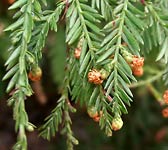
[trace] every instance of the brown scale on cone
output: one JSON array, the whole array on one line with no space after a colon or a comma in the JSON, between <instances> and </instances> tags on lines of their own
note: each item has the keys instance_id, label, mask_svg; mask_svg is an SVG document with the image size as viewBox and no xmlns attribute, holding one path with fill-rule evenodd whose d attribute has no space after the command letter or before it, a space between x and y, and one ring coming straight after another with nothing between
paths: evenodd
<instances>
[{"instance_id":1,"label":"brown scale on cone","mask_svg":"<svg viewBox=\"0 0 168 150\"><path fill-rule=\"evenodd\" d=\"M168 105L168 90L166 90L163 95L163 99L166 105L167 103Z\"/></svg>"},{"instance_id":2,"label":"brown scale on cone","mask_svg":"<svg viewBox=\"0 0 168 150\"><path fill-rule=\"evenodd\" d=\"M97 116L92 119L96 122L99 122L101 117L102 117L103 113L104 112L100 111Z\"/></svg>"},{"instance_id":3,"label":"brown scale on cone","mask_svg":"<svg viewBox=\"0 0 168 150\"><path fill-rule=\"evenodd\" d=\"M165 107L162 111L162 115L164 118L168 118L168 106L166 109Z\"/></svg>"},{"instance_id":4,"label":"brown scale on cone","mask_svg":"<svg viewBox=\"0 0 168 150\"><path fill-rule=\"evenodd\" d=\"M97 70L95 69L93 69L89 71L88 75L88 79L90 83L91 83L98 84L96 85L102 84L103 80L101 77L102 76L101 73Z\"/></svg>"},{"instance_id":5,"label":"brown scale on cone","mask_svg":"<svg viewBox=\"0 0 168 150\"><path fill-rule=\"evenodd\" d=\"M131 67L143 67L144 63L144 58L143 57L139 57L134 55L132 61L131 65L133 66Z\"/></svg>"},{"instance_id":6,"label":"brown scale on cone","mask_svg":"<svg viewBox=\"0 0 168 150\"><path fill-rule=\"evenodd\" d=\"M98 116L92 119L96 122L99 122L100 121L100 117Z\"/></svg>"},{"instance_id":7,"label":"brown scale on cone","mask_svg":"<svg viewBox=\"0 0 168 150\"><path fill-rule=\"evenodd\" d=\"M143 75L143 71L144 59L143 57L139 57L134 55L132 58L132 63L131 61L130 65L132 69L133 74L136 76L142 76Z\"/></svg>"},{"instance_id":8,"label":"brown scale on cone","mask_svg":"<svg viewBox=\"0 0 168 150\"><path fill-rule=\"evenodd\" d=\"M103 114L103 112L101 111L98 112L94 106L93 107L89 107L87 111L89 116L96 122L100 122L99 121Z\"/></svg>"},{"instance_id":9,"label":"brown scale on cone","mask_svg":"<svg viewBox=\"0 0 168 150\"><path fill-rule=\"evenodd\" d=\"M135 76L142 76L143 74L143 68L141 67L137 67L139 68L133 68L132 71Z\"/></svg>"},{"instance_id":10,"label":"brown scale on cone","mask_svg":"<svg viewBox=\"0 0 168 150\"><path fill-rule=\"evenodd\" d=\"M121 53L122 55L126 61L130 66L134 75L137 76L141 76L143 75L143 71L144 59L143 57L139 57L135 55L130 54L128 51L125 50L121 51ZM127 44L125 43L121 44L124 46L127 46Z\"/></svg>"},{"instance_id":11,"label":"brown scale on cone","mask_svg":"<svg viewBox=\"0 0 168 150\"><path fill-rule=\"evenodd\" d=\"M39 81L41 79L42 75L42 71L40 67L36 67L32 69L28 74L29 79L33 81Z\"/></svg>"}]
</instances>

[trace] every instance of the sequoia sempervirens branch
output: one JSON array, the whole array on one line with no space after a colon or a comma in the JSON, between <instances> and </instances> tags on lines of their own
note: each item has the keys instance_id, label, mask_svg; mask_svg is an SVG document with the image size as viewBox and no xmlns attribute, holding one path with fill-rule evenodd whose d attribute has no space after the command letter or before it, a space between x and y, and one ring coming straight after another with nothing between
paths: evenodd
<instances>
[{"instance_id":1,"label":"sequoia sempervirens branch","mask_svg":"<svg viewBox=\"0 0 168 150\"><path fill-rule=\"evenodd\" d=\"M107 136L112 136L113 132L122 129L123 124L122 115L128 113L126 105L130 106L133 98L133 95L130 89L142 86L147 86L158 101L163 101L163 105L168 105L168 93L166 89L168 82L168 75L167 71L168 55L167 51L168 47L168 32L167 28L168 24L167 8L160 3L142 0L138 1L126 0L115 1L103 0L61 0L57 2L54 10L50 10L50 5L45 8L46 0L17 0L8 8L16 11L13 17L17 20L4 30L10 32L11 41L10 54L5 64L7 72L3 79L4 80L10 79L6 91L11 94L7 104L13 105L13 114L15 122L15 129L18 134L18 139L13 150L27 150L27 144L26 131L33 131L35 126L29 122L28 116L25 109L25 100L35 92L41 103L45 103L47 99L40 84L43 74L40 64L43 55L42 50L45 45L47 36L50 29L57 33L59 20L65 19L65 45L68 46L68 53L64 59L66 63L66 68L64 74L64 78L61 95L56 105L39 130L42 137L49 140L59 131L67 137L67 149L73 150L74 146L78 144L78 140L74 136L71 128L72 122L70 113L76 112L76 110L71 104L79 103L83 106L87 108L87 113L92 120L98 123ZM157 74L144 80L140 77L148 77L149 70L143 72L143 66L151 59L150 54L153 53L157 56L156 68L161 68ZM158 80L161 81L162 75L165 83L165 90L160 97L159 90L153 87L152 83ZM165 108L162 113L165 118L168 117L168 108ZM62 49L54 49L54 52L62 52ZM54 64L53 69L60 66ZM55 59L55 54L49 59ZM58 74L53 73L55 77ZM30 86L33 85L33 90Z\"/></svg>"}]
</instances>

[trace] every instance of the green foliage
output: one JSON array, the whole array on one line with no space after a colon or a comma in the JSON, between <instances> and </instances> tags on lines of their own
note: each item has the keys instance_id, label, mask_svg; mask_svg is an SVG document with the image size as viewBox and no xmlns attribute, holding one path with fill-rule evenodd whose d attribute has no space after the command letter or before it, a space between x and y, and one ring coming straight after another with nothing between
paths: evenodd
<instances>
[{"instance_id":1,"label":"green foliage","mask_svg":"<svg viewBox=\"0 0 168 150\"><path fill-rule=\"evenodd\" d=\"M111 19L112 15L112 12L114 5L116 2L115 0L114 1L112 0L92 0L91 4L92 8L98 8L96 9L100 10L101 14L104 18L106 20L107 20Z\"/></svg>"},{"instance_id":2,"label":"green foliage","mask_svg":"<svg viewBox=\"0 0 168 150\"><path fill-rule=\"evenodd\" d=\"M20 11L16 12L13 18L17 18L17 21L4 30L7 31L13 31L10 36L13 44L10 49L9 49L11 53L5 65L7 66L8 73L4 76L4 79L7 79L11 77L11 81L10 79L7 89L7 92L9 92L14 88L12 92L12 96L9 100L9 105L13 105L14 119L16 122L15 127L16 131L19 131L18 137L18 141L14 147L14 149L23 149L23 150L27 149L27 145L25 131L26 126L28 126L28 118L27 114L25 110L24 101L26 96L30 96L32 93L32 91L28 81L26 67L27 69L26 62L26 55L28 50L28 44L30 41L32 33L32 30L34 26L33 19L31 13L36 10L35 9L32 1L31 0L25 1L27 0L19 0L11 6L10 7L9 9L15 9L20 8Z\"/></svg>"},{"instance_id":3,"label":"green foliage","mask_svg":"<svg viewBox=\"0 0 168 150\"><path fill-rule=\"evenodd\" d=\"M73 107L71 105L68 98L68 92L69 82L68 78L65 78L64 83L62 95L60 99L58 101L58 105L54 108L49 116L45 119L46 123L39 129L41 131L40 135L44 138L50 140L51 136L55 136L56 132L61 129L59 127L61 124L62 126L62 128L61 133L66 135L67 139L67 146L68 150L72 150L73 149L73 145L77 145L78 144L78 140L73 136L73 133L71 127L72 122L70 116L69 111L73 113L76 112L76 109ZM66 73L68 73L67 71Z\"/></svg>"},{"instance_id":4,"label":"green foliage","mask_svg":"<svg viewBox=\"0 0 168 150\"><path fill-rule=\"evenodd\" d=\"M12 41L12 45L9 49L11 53L8 59L5 64L7 67L8 72L6 74L3 79L5 80L11 78L7 87L7 92L10 92L13 88L12 96L9 100L9 104L13 106L14 114L14 120L16 120L15 129L19 132L18 137L18 141L14 147L14 149L27 149L27 145L25 131L26 127L29 126L27 112L26 114L24 103L26 96L32 96L32 91L28 79L27 71L34 66L37 65L38 61L41 57L41 50L44 46L46 37L48 33L49 27L57 32L57 25L53 23L53 20L57 22L60 14L63 8L64 4L63 2L58 4L58 6L55 11L48 11L42 12L40 3L38 1L26 0L19 0L9 7L9 9L21 9L15 13L14 18L17 18L16 22L7 27L4 31L12 31L10 36ZM32 13L34 14L32 17Z\"/></svg>"},{"instance_id":5,"label":"green foliage","mask_svg":"<svg viewBox=\"0 0 168 150\"><path fill-rule=\"evenodd\" d=\"M133 96L130 87L136 80L132 72L132 60L135 55L139 58L141 54L147 55L154 47L158 49L156 61L166 64L168 63L168 55L167 51L168 45L167 29L168 25L168 20L167 11L168 5L165 1L155 2L148 1L143 3L133 0L94 0L90 1L86 0L75 0L61 1L56 4L55 10L43 10L46 4L45 0L38 1L30 0L19 0L9 7L9 10L17 9L14 15L15 22L5 29L5 31L10 31L10 35L12 46L9 48L10 54L5 64L7 69L7 72L3 79L10 79L6 91L11 93L8 103L13 106L14 121L16 121L15 128L18 133L18 140L14 148L16 150L27 150L27 144L25 130L31 131L34 127L28 120L28 116L25 110L25 99L33 94L28 77L28 73L34 66L38 66L39 61L42 57L42 49L45 45L46 39L50 29L57 33L57 24L59 20L65 19L66 27L66 42L68 46L65 70L64 81L62 88L62 95L57 105L48 117L46 118L45 123L40 129L40 135L49 140L62 126L62 133L66 135L67 139L67 146L69 150L73 150L73 145L79 144L77 140L72 134L70 112L75 112L75 110L71 105L71 101L78 103L82 106L91 107L95 107L97 112L102 112L99 122L100 128L110 137L113 131L112 122L116 117L120 118L122 114L128 114L126 105L130 106ZM89 81L88 73L95 70L101 74L101 84L94 84ZM164 65L162 66L167 69L148 81L148 83L155 81L164 73L164 78L166 85L168 82L167 68ZM50 55L52 55L54 61L51 62L53 67L59 50L56 51L52 50ZM81 50L80 58L78 59L74 56L75 50ZM142 82L131 87L145 84ZM61 43L58 38L57 43ZM55 71L55 76L59 71Z\"/></svg>"}]
</instances>

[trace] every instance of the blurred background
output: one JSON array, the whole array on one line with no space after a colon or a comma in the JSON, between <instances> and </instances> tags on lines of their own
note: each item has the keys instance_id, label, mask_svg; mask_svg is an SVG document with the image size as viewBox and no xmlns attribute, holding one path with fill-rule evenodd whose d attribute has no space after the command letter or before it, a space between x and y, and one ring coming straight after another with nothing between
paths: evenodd
<instances>
[{"instance_id":1,"label":"blurred background","mask_svg":"<svg viewBox=\"0 0 168 150\"><path fill-rule=\"evenodd\" d=\"M75 134L80 143L74 150L93 150L91 149L100 150L140 150L144 149L159 150L168 150L168 119L164 118L161 113L164 106L161 106L159 102L155 100L149 87L145 87L141 87L132 90L134 95L134 100L131 107L128 109L129 115L123 115L124 125L120 131L114 132L112 137L108 138L104 134L99 128L98 124L91 119L87 114L85 108L79 109L77 103L74 107L78 109L76 114L72 114L73 129ZM43 58L40 63L43 70L43 79L39 82L31 83L32 87L35 92L34 95L26 100L26 109L28 113L30 121L38 127L42 124L44 119L56 105L56 102L60 95L59 92L64 74L64 68L66 56L65 31L65 25L63 21L59 23L59 28L58 33L53 33L51 30L47 39L45 48L43 50ZM7 102L8 96L5 91L8 81L2 82L2 78L5 73L5 68L4 64L9 54L8 49L10 45L9 33L4 33L3 29L9 25L13 21L12 19L13 11L7 11L8 6L14 1L12 0L0 0L0 150L8 150L12 149L12 145L16 142L17 135L14 130L14 122L12 118L12 108L7 106ZM27 133L28 141L28 149L31 150L66 150L65 137L59 134L52 138L50 142L47 141L38 136L38 131L37 129L32 133ZM52 0L47 7L53 9L55 2L56 1ZM156 86L161 86L156 83Z\"/></svg>"}]
</instances>

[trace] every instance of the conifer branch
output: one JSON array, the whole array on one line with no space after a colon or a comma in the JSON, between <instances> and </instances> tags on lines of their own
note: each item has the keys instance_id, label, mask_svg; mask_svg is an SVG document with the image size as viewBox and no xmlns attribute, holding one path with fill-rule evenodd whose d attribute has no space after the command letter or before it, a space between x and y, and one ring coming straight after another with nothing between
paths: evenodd
<instances>
[{"instance_id":1,"label":"conifer branch","mask_svg":"<svg viewBox=\"0 0 168 150\"><path fill-rule=\"evenodd\" d=\"M88 31L84 17L82 14L82 10L80 5L79 0L75 0L77 8L77 9L81 23L82 27L84 32L83 32L87 40L87 41L90 51L93 47L92 42L90 37L88 33L90 33Z\"/></svg>"},{"instance_id":2,"label":"conifer branch","mask_svg":"<svg viewBox=\"0 0 168 150\"><path fill-rule=\"evenodd\" d=\"M44 125L40 128L38 129L41 131L39 135L48 140L50 140L51 137L55 136L56 133L59 129L60 131L60 126L62 123L62 129L61 133L66 135L67 139L67 149L71 150L73 149L73 145L77 145L78 144L78 140L73 136L73 133L71 129L71 119L69 114L69 110L70 112L74 112L76 111L75 108L73 108L68 100L67 96L68 95L64 93L60 99L59 98L57 106L53 109L52 113L44 120L46 121Z\"/></svg>"},{"instance_id":3,"label":"conifer branch","mask_svg":"<svg viewBox=\"0 0 168 150\"><path fill-rule=\"evenodd\" d=\"M156 61L160 61L162 60L166 65L168 62L168 55L167 51L168 45L168 36L167 21L168 14L167 16L167 11L164 10L166 9L161 9L158 7L166 7L162 5L165 3L162 1L160 1L158 5L156 2L156 5L150 2L146 2L145 4L146 8L147 19L149 20L149 29L144 32L144 41L146 41L144 45L145 48L143 49L152 49L154 45L155 46L159 46L159 50L158 55L156 59ZM166 74L166 72L164 78L165 83L167 83ZM167 67L166 66L165 69L165 73L167 69Z\"/></svg>"},{"instance_id":4,"label":"conifer branch","mask_svg":"<svg viewBox=\"0 0 168 150\"><path fill-rule=\"evenodd\" d=\"M108 20L112 18L112 13L114 5L115 3L116 5L116 1L114 0L115 1L105 0L92 0L91 4L92 2L92 7L95 8L96 8L101 11L101 15L103 16L105 20Z\"/></svg>"},{"instance_id":5,"label":"conifer branch","mask_svg":"<svg viewBox=\"0 0 168 150\"><path fill-rule=\"evenodd\" d=\"M39 1L29 0L18 0L8 9L20 9L14 16L16 22L9 26L5 31L11 31L11 35L12 45L10 49L11 54L6 62L7 72L3 79L5 80L11 78L8 85L7 90L11 96L8 101L9 105L13 105L13 111L15 123L15 128L18 133L18 140L14 147L14 150L27 150L26 130L33 131L34 127L28 120L28 116L25 109L25 101L27 97L32 95L33 93L29 83L29 78L33 81L39 80L42 72L38 65L39 60L42 58L42 49L45 45L46 38L50 29L57 32L57 24L60 19L65 17L66 23L66 42L68 46L67 62L63 86L62 95L58 101L57 105L45 120L45 124L40 129L40 135L44 138L49 140L53 136L61 129L61 133L66 135L67 139L67 149L73 150L73 146L79 143L74 136L71 127L72 122L70 116L70 112L76 112L75 108L71 106L70 102L80 103L81 106L86 105L89 116L95 121L99 122L100 128L110 137L113 131L119 130L124 125L120 115L128 113L126 105L130 106L133 96L130 88L144 85L147 83L153 93L157 96L155 89L151 88L149 83L154 82L163 75L167 85L168 69L166 66L166 71L160 72L153 77L144 81L136 82L134 75L143 75L142 67L145 59L139 56L143 50L144 55L152 50L153 47L160 47L156 61L163 61L166 65L168 62L168 55L167 51L168 45L168 34L167 25L168 19L165 1L152 1L122 0L118 1L114 0L62 0L58 2L55 10L42 10ZM37 78L33 76L34 68L40 74ZM106 25L101 30L103 24L102 19L104 18ZM46 0L41 0L42 3L46 4Z\"/></svg>"},{"instance_id":6,"label":"conifer branch","mask_svg":"<svg viewBox=\"0 0 168 150\"><path fill-rule=\"evenodd\" d=\"M58 100L58 104L57 105L53 110L52 113L45 119L46 123L38 129L42 132L40 132L40 136L41 136L46 139L50 140L51 137L55 135L58 130L60 130L60 125L62 125L62 129L61 133L66 135L67 139L67 149L69 150L73 150L73 145L77 145L78 144L78 140L73 136L73 133L71 128L71 124L72 124L69 112L73 112L72 113L76 112L76 109L73 107L71 105L69 101L68 94L69 85L69 81L67 77L65 77L64 84L64 89L63 89L61 98ZM67 70L66 73L68 73Z\"/></svg>"},{"instance_id":7,"label":"conifer branch","mask_svg":"<svg viewBox=\"0 0 168 150\"><path fill-rule=\"evenodd\" d=\"M7 79L11 77L13 74L13 76L10 81L7 88L7 92L10 92L14 87L14 89L11 93L12 96L9 100L9 104L13 105L14 120L16 121L15 125L15 129L18 134L18 140L13 149L18 150L26 150L27 148L27 142L25 132L25 130L32 131L34 127L34 126L29 123L28 121L28 117L25 108L24 104L25 106L24 100L25 102L26 96L32 95L32 91L30 86L29 83L27 74L26 57L28 47L28 43L30 42L32 30L34 25L33 21L32 12L34 8L33 5L33 1L31 0L18 0L8 9L12 9L21 8L21 10L16 13L15 18L17 15L18 20L7 28L6 29L5 31L13 31L13 33L11 33L11 37L13 41L13 46L10 48L11 54L9 58L6 63L8 72L4 77L3 79Z\"/></svg>"},{"instance_id":8,"label":"conifer branch","mask_svg":"<svg viewBox=\"0 0 168 150\"><path fill-rule=\"evenodd\" d=\"M88 5L84 2L80 2L80 0L74 0L70 5L67 14L67 19L68 23L67 30L67 36L66 40L70 46L76 42L78 43L82 37L84 42L85 40L85 51L83 51L83 55L81 59L80 57L81 68L79 72L82 73L86 68L86 67L89 63L89 61L91 66L91 61L94 61L95 57L94 50L95 52L98 46L99 48L98 41L100 40L98 36L102 36L103 35L100 31L100 28L94 23L100 23L101 15L99 15L96 9L94 9ZM74 27L73 25L74 23Z\"/></svg>"},{"instance_id":9,"label":"conifer branch","mask_svg":"<svg viewBox=\"0 0 168 150\"><path fill-rule=\"evenodd\" d=\"M51 11L45 16L42 15L41 5L38 1L26 0L18 0L8 9L14 9L21 8L13 17L18 18L17 21L4 30L7 31L13 31L11 34L11 38L13 42L13 46L10 48L11 54L9 58L6 63L8 72L4 77L3 80L5 80L13 76L10 81L7 88L7 92L10 92L14 87L14 89L11 93L12 97L9 100L9 104L13 106L14 120L16 121L15 128L19 133L18 136L18 141L14 147L14 149L27 149L27 143L26 139L25 130L32 131L34 126L28 122L28 117L25 109L24 102L27 96L31 96L33 92L29 84L27 70L32 69L38 65L38 61L41 57L41 49L43 48L48 31L50 26L56 30L57 30L55 20L57 22L62 11L64 7L65 2L61 2L55 11ZM44 17L48 17L47 22L46 22ZM44 22L41 24L35 23L38 22ZM34 16L31 16L33 12Z\"/></svg>"},{"instance_id":10,"label":"conifer branch","mask_svg":"<svg viewBox=\"0 0 168 150\"><path fill-rule=\"evenodd\" d=\"M106 36L101 45L102 47L97 54L100 55L97 63L103 66L109 76L104 84L105 96L104 100L107 101L103 104L99 103L107 114L108 111L110 113L106 116L106 121L104 120L102 124L100 124L102 128L107 129L111 134L113 129L109 126L109 122L111 122L117 117L121 116L122 113L128 113L124 103L130 106L131 97L133 96L128 86L132 82L129 80L135 80L132 74L132 72L128 63L129 56L123 53L132 53L132 55L139 55L139 49L140 51L139 43L143 43L142 37L139 35L140 31L144 29L144 24L138 25L139 19L134 16L133 12L135 12L142 16L144 13L137 9L132 5L130 1L126 0L121 2L114 10L115 13L113 14L117 16L114 21L109 23L104 27L104 31L110 32L108 33L110 34ZM103 62L106 59L112 60L104 65ZM108 101L108 96L112 96L112 101ZM123 46L123 41L126 42L127 46ZM108 119L108 115L112 117ZM111 56L112 54L112 58L108 58Z\"/></svg>"},{"instance_id":11,"label":"conifer branch","mask_svg":"<svg viewBox=\"0 0 168 150\"><path fill-rule=\"evenodd\" d=\"M67 143L67 150L73 150L74 145L78 145L79 142L78 141L73 135L73 130L72 132L71 126L72 122L70 117L69 110L70 108L70 111L74 112L76 111L71 105L69 101L67 99L65 108L64 113L64 120L65 118L64 126L61 133L64 134L66 134L67 140L66 139Z\"/></svg>"},{"instance_id":12,"label":"conifer branch","mask_svg":"<svg viewBox=\"0 0 168 150\"><path fill-rule=\"evenodd\" d=\"M42 55L41 51L45 44L45 41L48 34L49 29L54 30L56 33L57 31L57 23L59 20L60 16L62 12L65 7L66 2L64 1L65 2L60 1L62 2L57 3L57 6L55 10L54 11L48 10L43 11L42 14L40 14L39 18L36 24L35 25L33 32L32 42L29 45L29 49L32 54L32 57L34 54L37 64L38 62L38 60L41 59Z\"/></svg>"},{"instance_id":13,"label":"conifer branch","mask_svg":"<svg viewBox=\"0 0 168 150\"><path fill-rule=\"evenodd\" d=\"M131 88L137 88L138 87L147 85L152 83L158 80L160 79L158 78L161 78L163 76L164 72L165 71L161 72L160 72L148 79L136 82L137 83L133 83L128 87Z\"/></svg>"},{"instance_id":14,"label":"conifer branch","mask_svg":"<svg viewBox=\"0 0 168 150\"><path fill-rule=\"evenodd\" d=\"M168 84L168 67L166 66L163 76L163 79L165 82L166 87Z\"/></svg>"}]
</instances>

